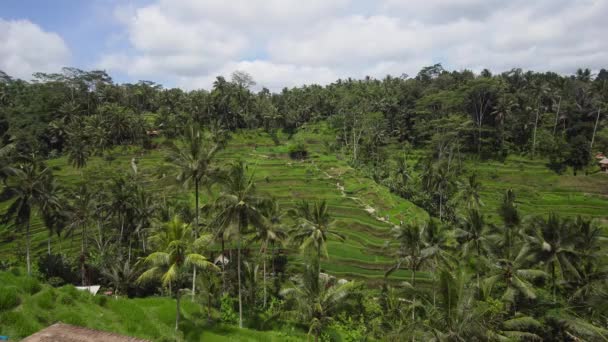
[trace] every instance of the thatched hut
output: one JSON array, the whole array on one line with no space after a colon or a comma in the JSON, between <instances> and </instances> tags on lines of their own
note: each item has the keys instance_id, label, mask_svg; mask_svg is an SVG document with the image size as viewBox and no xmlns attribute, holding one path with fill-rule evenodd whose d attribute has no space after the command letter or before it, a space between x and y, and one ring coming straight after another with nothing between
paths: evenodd
<instances>
[{"instance_id":1,"label":"thatched hut","mask_svg":"<svg viewBox=\"0 0 608 342\"><path fill-rule=\"evenodd\" d=\"M598 162L599 165L601 170L607 173L608 173L608 158L604 158Z\"/></svg>"}]
</instances>

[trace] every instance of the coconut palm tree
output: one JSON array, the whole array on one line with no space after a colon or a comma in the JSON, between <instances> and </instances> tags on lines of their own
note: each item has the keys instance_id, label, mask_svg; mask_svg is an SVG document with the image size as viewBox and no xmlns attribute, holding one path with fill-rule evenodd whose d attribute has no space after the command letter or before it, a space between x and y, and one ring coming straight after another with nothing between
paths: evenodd
<instances>
[{"instance_id":1,"label":"coconut palm tree","mask_svg":"<svg viewBox=\"0 0 608 342\"><path fill-rule=\"evenodd\" d=\"M488 228L486 224L483 216L479 210L475 209L471 209L467 211L467 214L461 220L459 226L456 230L456 236L461 245L461 254L468 257L475 255L475 266L478 289L480 286L480 270L485 258L485 253L488 248L489 240Z\"/></svg>"},{"instance_id":2,"label":"coconut palm tree","mask_svg":"<svg viewBox=\"0 0 608 342\"><path fill-rule=\"evenodd\" d=\"M263 304L266 308L267 300L267 273L266 269L267 253L269 245L273 245L273 254L274 252L274 245L277 243L281 243L286 239L287 235L282 228L281 223L283 212L281 209L277 200L273 198L266 201L260 206L260 210L264 218L264 224L256 228L256 233L253 240L261 243L261 247L260 251L263 259L263 288L264 295Z\"/></svg>"},{"instance_id":3,"label":"coconut palm tree","mask_svg":"<svg viewBox=\"0 0 608 342\"><path fill-rule=\"evenodd\" d=\"M490 264L490 270L488 275L483 281L483 288L486 296L490 296L496 284L500 282L505 285L504 290L501 286L501 291L504 291L501 296L501 300L504 301L514 312L518 296L531 300L536 299L536 292L533 285L530 281L541 278L547 277L547 273L541 270L526 268L528 250L524 246L514 259L499 259Z\"/></svg>"},{"instance_id":4,"label":"coconut palm tree","mask_svg":"<svg viewBox=\"0 0 608 342\"><path fill-rule=\"evenodd\" d=\"M242 239L244 235L248 234L251 227L260 227L264 225L264 219L259 207L262 199L258 196L253 176L247 174L247 167L244 162L240 161L231 165L222 181L222 190L214 205L217 210L216 218L213 226L224 231L226 236L235 236L237 241L237 266L239 309L239 327L243 327L242 320L242 292L241 269L241 249Z\"/></svg>"},{"instance_id":5,"label":"coconut palm tree","mask_svg":"<svg viewBox=\"0 0 608 342\"><path fill-rule=\"evenodd\" d=\"M295 318L301 322L309 326L308 335L314 335L315 342L319 340L319 337L325 328L332 322L333 318L346 302L353 292L357 285L354 281L347 282L342 284L332 284L328 278L323 278L319 277L318 268L315 264L319 261L314 261L309 265L307 265L304 273L300 279L293 285L282 290L281 295L292 301L294 305L293 310L286 312L286 314Z\"/></svg>"},{"instance_id":6,"label":"coconut palm tree","mask_svg":"<svg viewBox=\"0 0 608 342\"><path fill-rule=\"evenodd\" d=\"M200 207L199 203L200 187L203 186L210 188L214 180L216 171L212 169L212 162L218 150L218 145L212 143L203 130L197 125L192 124L188 126L180 140L176 143L172 142L168 143L169 153L167 157L168 161L175 166L175 178L177 182L187 188L194 185L195 203L195 223L193 231L195 240L198 236L200 227L199 216ZM193 298L194 301L196 282L196 269L193 269L194 274L192 286Z\"/></svg>"},{"instance_id":7,"label":"coconut palm tree","mask_svg":"<svg viewBox=\"0 0 608 342\"><path fill-rule=\"evenodd\" d=\"M437 269L441 266L448 269L452 268L456 258L448 252L448 239L445 227L441 225L435 220L431 218L425 225L421 234L423 248L421 252L422 258L427 259L431 264L432 269L433 285L432 294L433 292L433 306L436 306L436 291L435 291L437 276Z\"/></svg>"},{"instance_id":8,"label":"coconut palm tree","mask_svg":"<svg viewBox=\"0 0 608 342\"><path fill-rule=\"evenodd\" d=\"M74 234L75 231L80 230L81 236L81 254L80 258L81 266L82 286L85 286L85 280L86 276L85 271L85 263L87 244L87 229L95 213L96 207L96 201L94 195L85 184L81 184L78 188L72 195L73 200L68 210L69 222L66 228L68 234Z\"/></svg>"},{"instance_id":9,"label":"coconut palm tree","mask_svg":"<svg viewBox=\"0 0 608 342\"><path fill-rule=\"evenodd\" d=\"M538 264L544 265L545 271L550 274L552 286L553 300L556 303L557 279L564 279L567 275L571 275L580 280L579 272L573 264L573 259L576 257L575 244L576 239L571 228L571 223L566 219L560 219L556 214L550 214L548 218L536 217L527 229L526 240L529 261Z\"/></svg>"},{"instance_id":10,"label":"coconut palm tree","mask_svg":"<svg viewBox=\"0 0 608 342\"><path fill-rule=\"evenodd\" d=\"M440 299L439 304L429 315L429 320L427 329L429 330L426 340L435 341L458 341L485 340L487 336L487 330L483 323L484 311L479 309L475 306L475 291L470 287L466 287L471 279L462 267L455 270L441 270L439 277L439 286L438 290Z\"/></svg>"},{"instance_id":11,"label":"coconut palm tree","mask_svg":"<svg viewBox=\"0 0 608 342\"><path fill-rule=\"evenodd\" d=\"M304 201L300 202L295 209L291 211L292 215L296 217L296 225L289 233L291 240L298 244L302 252L312 252L317 261L315 263L318 267L317 272L320 272L320 262L322 257L328 258L327 243L328 238L332 237L341 241L345 240L345 236L333 230L333 220L330 214L326 201L315 201L312 205L308 202Z\"/></svg>"},{"instance_id":12,"label":"coconut palm tree","mask_svg":"<svg viewBox=\"0 0 608 342\"><path fill-rule=\"evenodd\" d=\"M412 320L415 320L416 297L415 293L416 287L416 273L427 259L421 254L424 246L422 238L422 229L417 224L409 224L395 227L393 230L394 238L399 245L396 255L398 262L385 273L385 277L400 269L404 262L408 264L411 272L411 283L410 285L413 290L412 293Z\"/></svg>"},{"instance_id":13,"label":"coconut palm tree","mask_svg":"<svg viewBox=\"0 0 608 342\"><path fill-rule=\"evenodd\" d=\"M2 218L3 223L13 221L16 227L21 229L25 227L26 233L26 259L28 275L31 275L31 257L30 253L31 245L31 236L30 227L32 211L36 209L41 210L45 203L50 203L49 192L50 185L53 181L53 176L51 170L44 164L36 160L34 156L28 161L20 164L12 170L12 176L7 180L7 185L0 194L0 202L12 201Z\"/></svg>"},{"instance_id":14,"label":"coconut palm tree","mask_svg":"<svg viewBox=\"0 0 608 342\"><path fill-rule=\"evenodd\" d=\"M156 279L160 279L163 287L171 287L175 289L176 303L176 321L175 330L178 330L180 317L180 291L179 287L184 278L191 267L196 267L204 269L216 269L215 265L207 260L203 255L194 252L194 245L205 242L209 239L207 235L192 242L192 227L184 222L176 215L172 220L164 225L150 237L152 246L161 248L159 251L149 254L143 261L144 266L149 268L138 277L137 282L144 283Z\"/></svg>"},{"instance_id":15,"label":"coconut palm tree","mask_svg":"<svg viewBox=\"0 0 608 342\"><path fill-rule=\"evenodd\" d=\"M457 183L458 191L455 197L462 203L464 203L467 209L478 209L479 207L485 205L481 199L481 194L482 184L477 179L476 174L472 173L468 178L467 176L466 181L458 181Z\"/></svg>"}]
</instances>

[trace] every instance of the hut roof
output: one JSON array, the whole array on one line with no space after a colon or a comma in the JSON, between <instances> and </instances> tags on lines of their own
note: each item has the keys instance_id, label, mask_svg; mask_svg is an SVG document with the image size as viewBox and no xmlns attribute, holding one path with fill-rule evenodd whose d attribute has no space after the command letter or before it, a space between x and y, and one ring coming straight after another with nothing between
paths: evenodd
<instances>
[{"instance_id":1,"label":"hut roof","mask_svg":"<svg viewBox=\"0 0 608 342\"><path fill-rule=\"evenodd\" d=\"M603 159L599 161L599 163L604 165L608 165L608 158L603 158Z\"/></svg>"},{"instance_id":2,"label":"hut roof","mask_svg":"<svg viewBox=\"0 0 608 342\"><path fill-rule=\"evenodd\" d=\"M119 342L150 342L147 340L125 336L113 333L96 330L60 323L56 323L22 340L24 342L104 342L108 341Z\"/></svg>"},{"instance_id":3,"label":"hut roof","mask_svg":"<svg viewBox=\"0 0 608 342\"><path fill-rule=\"evenodd\" d=\"M215 258L214 263L216 265L220 264L221 265L225 265L229 263L229 258L221 254L219 256Z\"/></svg>"}]
</instances>

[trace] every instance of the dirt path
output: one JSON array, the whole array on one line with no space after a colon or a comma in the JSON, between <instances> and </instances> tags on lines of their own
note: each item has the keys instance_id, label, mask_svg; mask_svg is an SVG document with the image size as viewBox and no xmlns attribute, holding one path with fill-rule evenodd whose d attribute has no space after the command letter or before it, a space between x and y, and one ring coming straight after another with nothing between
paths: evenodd
<instances>
[{"instance_id":1,"label":"dirt path","mask_svg":"<svg viewBox=\"0 0 608 342\"><path fill-rule=\"evenodd\" d=\"M336 187L341 194L341 196L350 199L354 201L365 211L378 221L384 223L389 224L395 226L389 221L383 217L378 216L376 213L376 209L366 203L358 197L351 196L347 196L345 191L345 187L340 183L340 179L333 176L324 170L323 170L311 159L311 163L317 171L325 175L326 179L330 179L333 180L337 178Z\"/></svg>"}]
</instances>

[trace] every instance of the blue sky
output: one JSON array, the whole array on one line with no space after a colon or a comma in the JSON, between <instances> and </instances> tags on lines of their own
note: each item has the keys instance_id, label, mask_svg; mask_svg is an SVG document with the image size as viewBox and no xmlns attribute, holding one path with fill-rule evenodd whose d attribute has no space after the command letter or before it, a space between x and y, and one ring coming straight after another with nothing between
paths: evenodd
<instances>
[{"instance_id":1,"label":"blue sky","mask_svg":"<svg viewBox=\"0 0 608 342\"><path fill-rule=\"evenodd\" d=\"M338 78L410 74L415 75L421 67L440 62L447 68L480 70L486 68L499 72L518 67L540 71L550 70L568 74L583 66L599 71L608 60L608 26L603 18L608 11L608 0L379 0L375 1L355 0L94 0L85 1L65 0L2 0L0 4L0 69L16 77L27 79L34 71L57 72L63 66L107 70L118 82L133 82L144 79L189 89L209 87L217 75L229 76L235 70L247 71L261 85L275 90L307 83L329 83Z\"/></svg>"}]
</instances>

